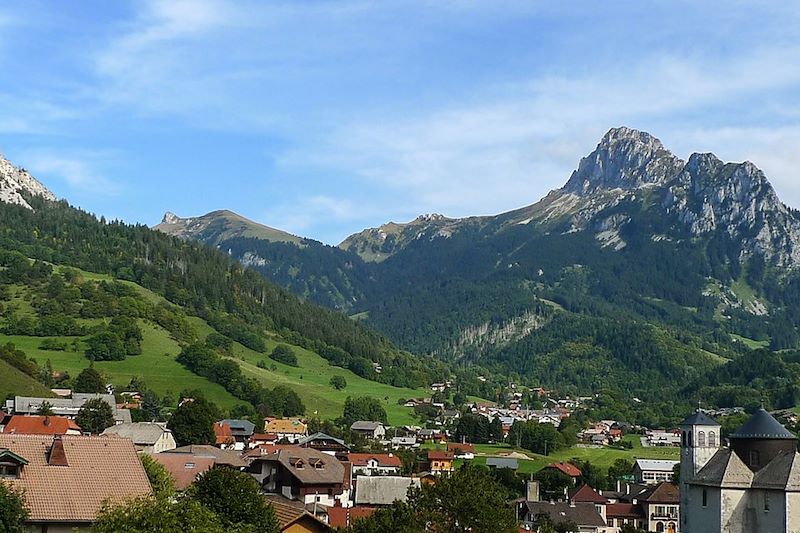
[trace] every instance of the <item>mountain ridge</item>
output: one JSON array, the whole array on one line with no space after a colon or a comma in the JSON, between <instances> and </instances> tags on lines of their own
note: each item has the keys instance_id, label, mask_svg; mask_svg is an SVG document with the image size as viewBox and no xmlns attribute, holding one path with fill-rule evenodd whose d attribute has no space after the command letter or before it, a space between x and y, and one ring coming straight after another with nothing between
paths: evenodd
<instances>
[{"instance_id":1,"label":"mountain ridge","mask_svg":"<svg viewBox=\"0 0 800 533\"><path fill-rule=\"evenodd\" d=\"M40 196L52 201L56 200L56 196L24 168L15 166L0 153L0 200L1 202L19 205L31 210L31 206L23 195Z\"/></svg>"}]
</instances>

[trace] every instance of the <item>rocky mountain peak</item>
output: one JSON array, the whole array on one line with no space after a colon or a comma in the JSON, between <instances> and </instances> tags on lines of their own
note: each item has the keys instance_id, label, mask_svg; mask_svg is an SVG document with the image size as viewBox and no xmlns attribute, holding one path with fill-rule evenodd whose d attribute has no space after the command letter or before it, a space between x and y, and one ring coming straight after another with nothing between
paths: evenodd
<instances>
[{"instance_id":1,"label":"rocky mountain peak","mask_svg":"<svg viewBox=\"0 0 800 533\"><path fill-rule=\"evenodd\" d=\"M161 224L175 224L181 221L181 218L175 214L171 212L167 211L164 215L162 219Z\"/></svg>"},{"instance_id":2,"label":"rocky mountain peak","mask_svg":"<svg viewBox=\"0 0 800 533\"><path fill-rule=\"evenodd\" d=\"M626 191L633 190L650 185L663 185L677 173L683 165L683 161L664 148L660 140L645 132L625 127L617 127L608 131L592 153L582 159L577 169L573 173L563 190L581 196L591 195L598 192L619 189Z\"/></svg>"},{"instance_id":3,"label":"rocky mountain peak","mask_svg":"<svg viewBox=\"0 0 800 533\"><path fill-rule=\"evenodd\" d=\"M14 165L0 153L0 201L7 203L16 204L31 209L31 207L21 193L25 193L30 195L41 196L49 200L56 201L55 195L50 191L40 182L28 173L26 169Z\"/></svg>"}]
</instances>

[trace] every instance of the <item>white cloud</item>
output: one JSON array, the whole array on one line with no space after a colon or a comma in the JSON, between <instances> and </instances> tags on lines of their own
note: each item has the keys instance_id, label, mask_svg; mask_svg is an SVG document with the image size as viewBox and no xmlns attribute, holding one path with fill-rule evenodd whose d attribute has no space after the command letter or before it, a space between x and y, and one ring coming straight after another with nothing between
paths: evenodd
<instances>
[{"instance_id":1,"label":"white cloud","mask_svg":"<svg viewBox=\"0 0 800 533\"><path fill-rule=\"evenodd\" d=\"M53 152L38 150L23 154L22 158L31 173L46 184L56 181L66 184L67 188L102 196L113 196L121 193L121 187L95 168L98 160L107 159L104 155L94 153L90 154L86 153L79 157L61 155Z\"/></svg>"}]
</instances>

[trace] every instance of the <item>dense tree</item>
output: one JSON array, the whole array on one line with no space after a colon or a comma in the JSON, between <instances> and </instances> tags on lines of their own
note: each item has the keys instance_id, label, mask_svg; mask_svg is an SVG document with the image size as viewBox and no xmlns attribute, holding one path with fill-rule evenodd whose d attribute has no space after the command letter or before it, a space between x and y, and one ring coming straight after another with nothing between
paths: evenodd
<instances>
[{"instance_id":1,"label":"dense tree","mask_svg":"<svg viewBox=\"0 0 800 533\"><path fill-rule=\"evenodd\" d=\"M226 467L215 467L202 474L191 488L191 496L209 509L216 513L225 527L257 533L278 533L278 524L273 508L261 494L261 488L254 478L248 474Z\"/></svg>"},{"instance_id":2,"label":"dense tree","mask_svg":"<svg viewBox=\"0 0 800 533\"><path fill-rule=\"evenodd\" d=\"M89 366L80 372L74 381L73 390L80 393L105 393L105 384L100 374L93 366Z\"/></svg>"},{"instance_id":3,"label":"dense tree","mask_svg":"<svg viewBox=\"0 0 800 533\"><path fill-rule=\"evenodd\" d=\"M99 434L107 428L113 426L115 423L111 406L104 400L100 398L96 398L87 401L83 404L78 413L75 420L84 432L89 432L93 434Z\"/></svg>"},{"instance_id":4,"label":"dense tree","mask_svg":"<svg viewBox=\"0 0 800 533\"><path fill-rule=\"evenodd\" d=\"M179 446L194 444L214 444L215 436L212 425L220 418L218 410L215 406L202 397L195 397L184 401L175 411L169 419L168 426Z\"/></svg>"},{"instance_id":5,"label":"dense tree","mask_svg":"<svg viewBox=\"0 0 800 533\"><path fill-rule=\"evenodd\" d=\"M278 344L272 351L270 354L270 358L274 360L288 365L297 367L298 365L297 357L293 351L288 345L282 344Z\"/></svg>"},{"instance_id":6,"label":"dense tree","mask_svg":"<svg viewBox=\"0 0 800 533\"><path fill-rule=\"evenodd\" d=\"M354 422L360 420L386 422L387 418L386 412L379 400L372 397L366 396L353 398L348 396L345 401L342 419L342 425L349 427Z\"/></svg>"},{"instance_id":7,"label":"dense tree","mask_svg":"<svg viewBox=\"0 0 800 533\"><path fill-rule=\"evenodd\" d=\"M93 361L117 361L125 359L126 354L126 350L123 342L117 334L109 330L105 330L98 333L87 339L85 353L87 358Z\"/></svg>"},{"instance_id":8,"label":"dense tree","mask_svg":"<svg viewBox=\"0 0 800 533\"><path fill-rule=\"evenodd\" d=\"M608 469L608 481L607 486L613 490L617 482L625 478L633 475L634 469L634 463L626 459L621 458L616 460Z\"/></svg>"},{"instance_id":9,"label":"dense tree","mask_svg":"<svg viewBox=\"0 0 800 533\"><path fill-rule=\"evenodd\" d=\"M28 530L24 524L30 514L25 507L25 501L23 492L15 489L4 482L0 481L0 532L5 533L23 533Z\"/></svg>"},{"instance_id":10,"label":"dense tree","mask_svg":"<svg viewBox=\"0 0 800 533\"><path fill-rule=\"evenodd\" d=\"M331 377L329 382L332 387L337 390L342 390L347 387L347 383L345 377L338 374Z\"/></svg>"},{"instance_id":11,"label":"dense tree","mask_svg":"<svg viewBox=\"0 0 800 533\"><path fill-rule=\"evenodd\" d=\"M229 531L215 514L198 502L188 497L180 497L176 500L166 498L144 497L116 505L106 505L100 512L92 528L92 533L118 533L124 531L128 533L225 533Z\"/></svg>"},{"instance_id":12,"label":"dense tree","mask_svg":"<svg viewBox=\"0 0 800 533\"><path fill-rule=\"evenodd\" d=\"M166 469L163 465L155 460L147 454L140 454L139 456L146 473L154 494L158 498L165 498L173 496L175 492L175 481L171 474Z\"/></svg>"}]
</instances>

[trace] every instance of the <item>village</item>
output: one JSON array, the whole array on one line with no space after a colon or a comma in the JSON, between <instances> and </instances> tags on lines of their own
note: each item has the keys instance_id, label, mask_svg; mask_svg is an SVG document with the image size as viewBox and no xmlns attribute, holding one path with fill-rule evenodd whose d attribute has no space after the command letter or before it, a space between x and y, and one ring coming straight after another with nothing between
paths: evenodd
<instances>
[{"instance_id":1,"label":"village","mask_svg":"<svg viewBox=\"0 0 800 533\"><path fill-rule=\"evenodd\" d=\"M576 434L578 441L567 453L583 450L591 457L592 452L636 447L646 457L648 449L664 450L672 459L632 458L628 467L604 479L604 486L592 486L591 461L568 460L530 453L512 441L520 423L557 429L592 398L549 398L554 395L539 388L533 392L543 400L540 410L522 406L523 392L510 392L504 406L488 402L470 402L460 409L428 397L405 402L409 407L432 406L432 417L417 426L392 427L375 420L353 420L345 437L310 430L310 421L297 417L265 417L259 423L244 419L220 419L213 424L214 443L179 445L166 423L155 421L132 422L131 411L140 408L141 394L130 390L115 396L110 389L106 394L73 393L67 390L54 390L58 398L16 397L6 400L0 424L0 476L25 492L31 530L53 532L88 528L107 499L120 500L150 494L151 488L141 462L144 455L159 463L170 475L178 491L188 490L197 479L215 467L245 472L258 482L264 496L277 512L282 531L322 532L350 526L356 521L407 497L409 489L435 483L467 462L474 462L519 482L521 496L506 503L514 509L522 531L538 531L543 523L564 525L570 531L617 533L623 531L680 532L681 492L674 478L680 470L679 447L687 447L685 427L647 429L608 419L589 422ZM106 404L114 423L95 435L76 424L85 405ZM500 430L480 444L466 439L462 420L479 419ZM704 412L704 418L744 413L739 408ZM721 433L709 433L702 445L716 447L721 444ZM446 392L449 384L432 384L432 393ZM64 494L64 483L72 483L75 489Z\"/></svg>"}]
</instances>

